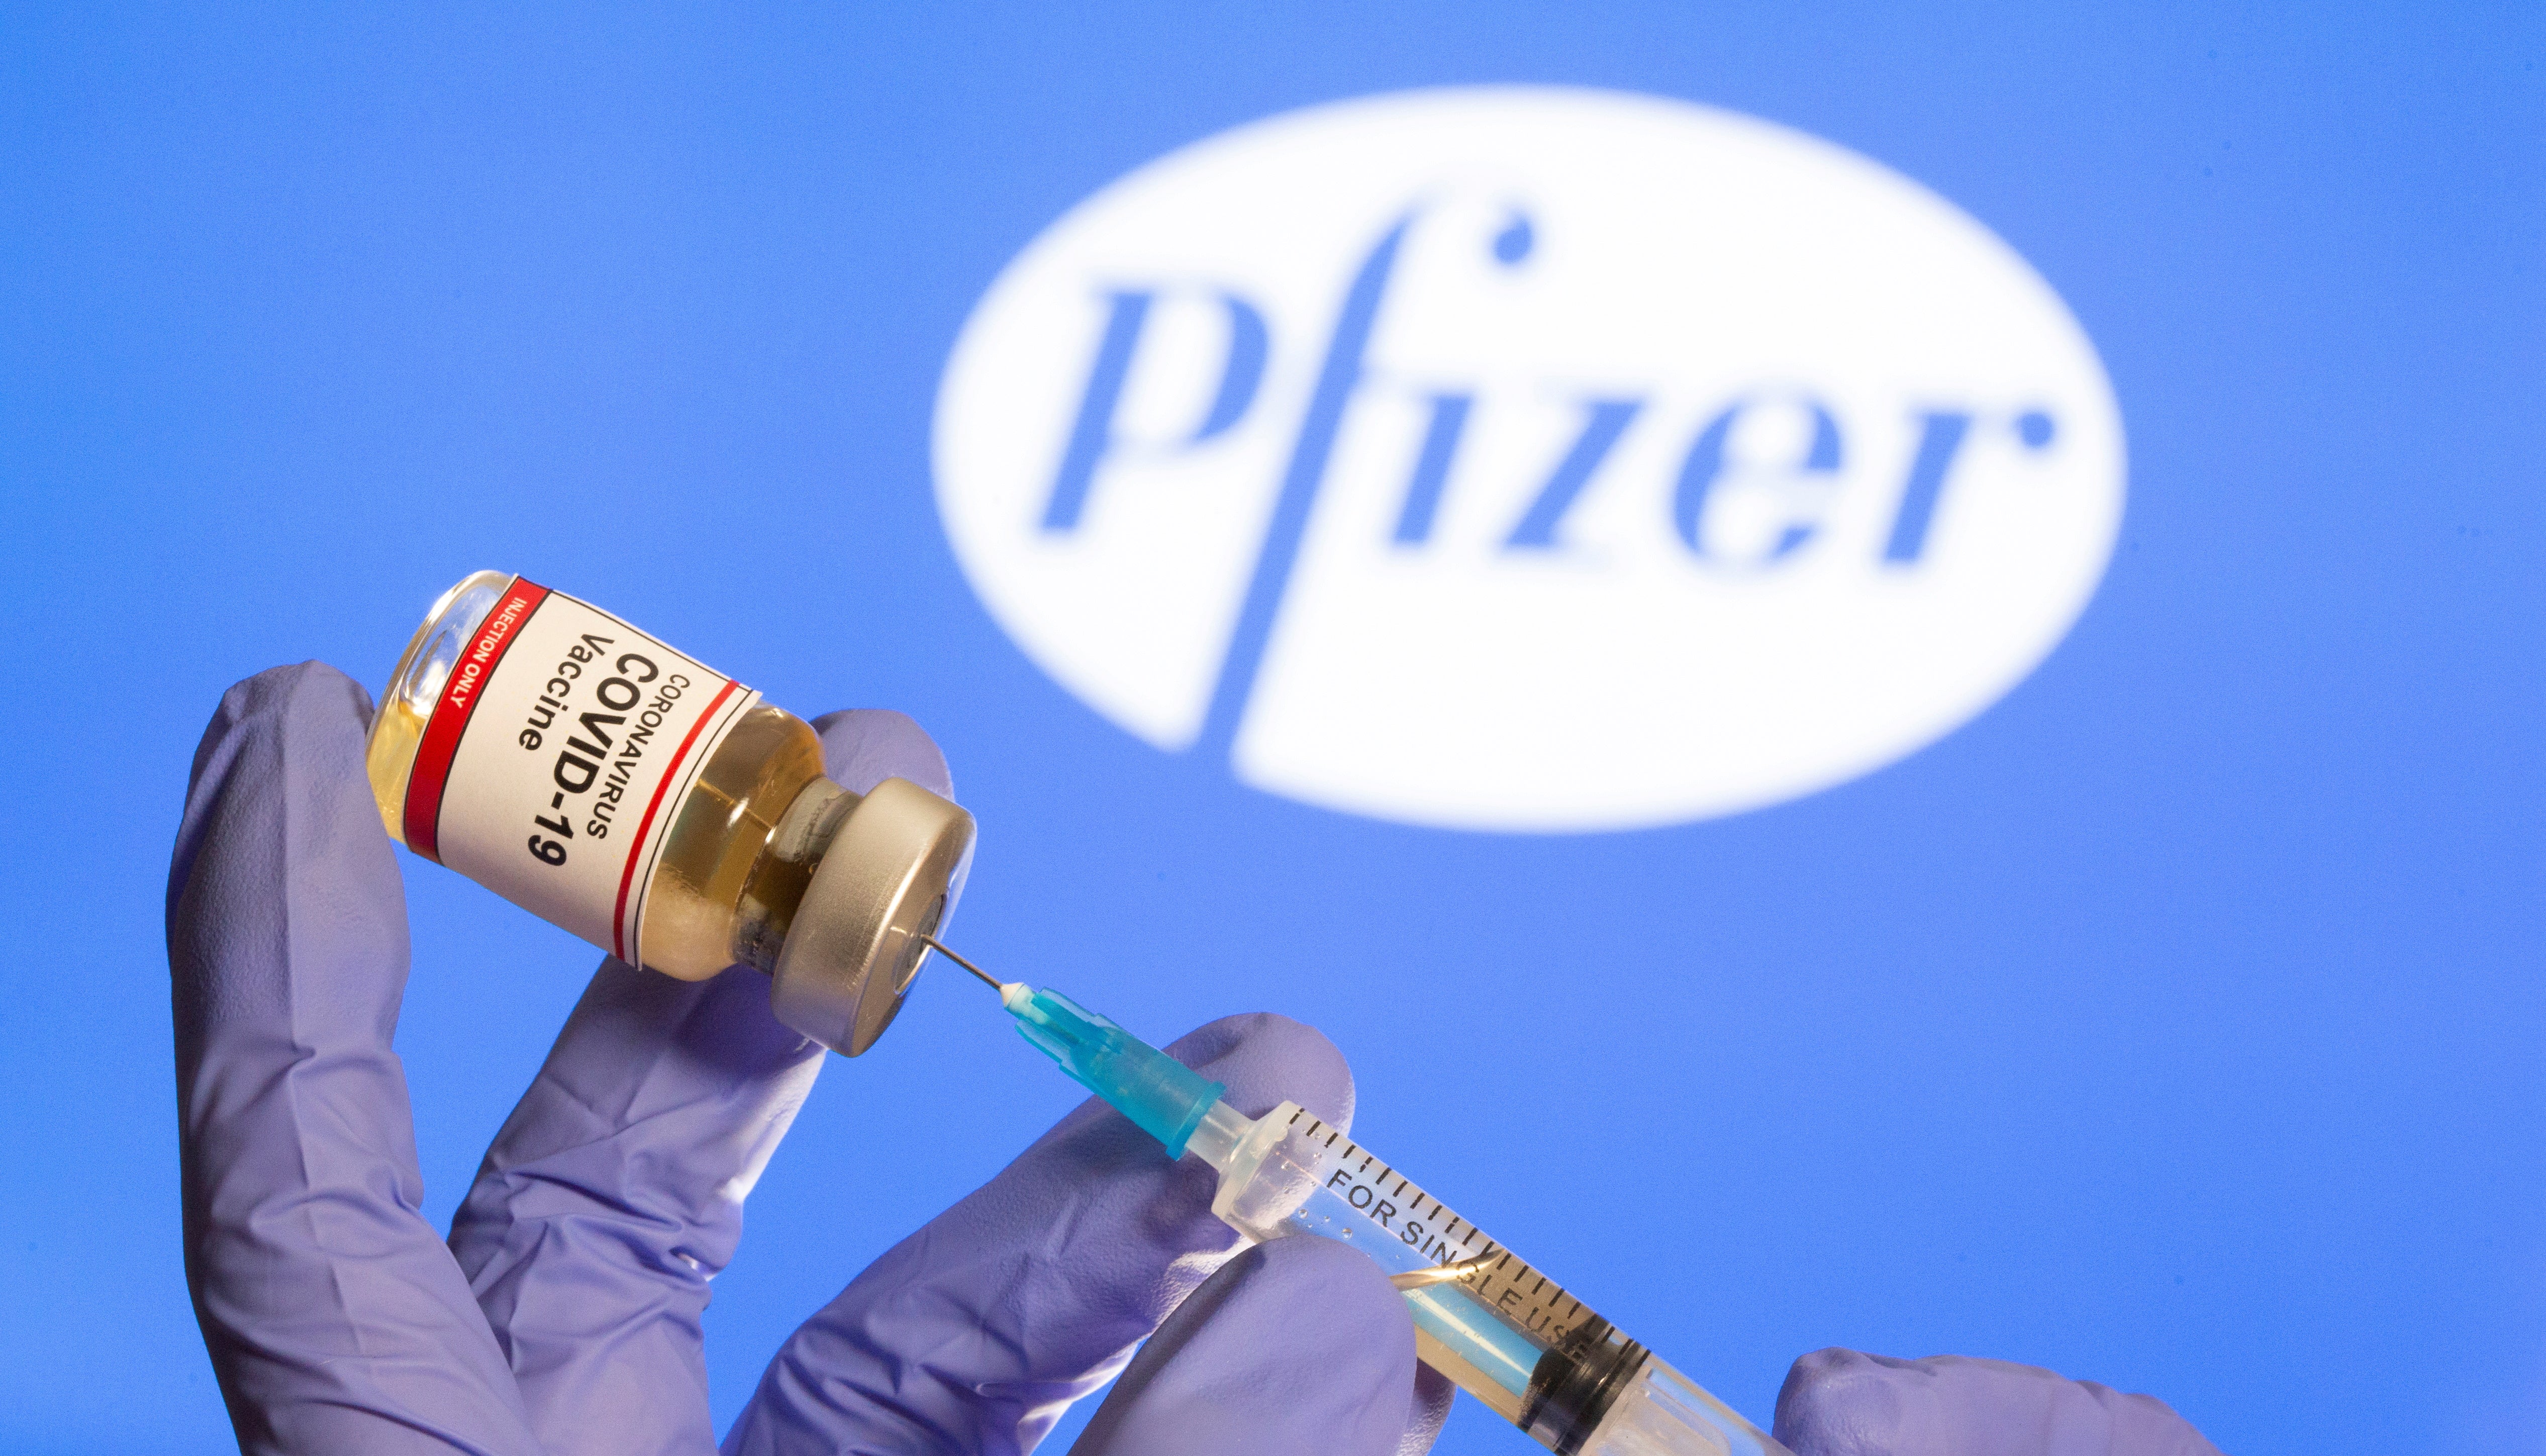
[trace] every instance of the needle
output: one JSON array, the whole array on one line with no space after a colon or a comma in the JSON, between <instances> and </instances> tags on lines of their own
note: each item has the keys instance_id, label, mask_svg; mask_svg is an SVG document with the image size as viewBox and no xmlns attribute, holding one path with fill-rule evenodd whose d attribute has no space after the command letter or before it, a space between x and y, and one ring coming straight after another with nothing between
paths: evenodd
<instances>
[{"instance_id":1,"label":"needle","mask_svg":"<svg viewBox=\"0 0 2546 1456\"><path fill-rule=\"evenodd\" d=\"M929 935L921 934L917 938L921 943L952 961L996 989L1003 989L1003 985L963 956Z\"/></svg>"}]
</instances>

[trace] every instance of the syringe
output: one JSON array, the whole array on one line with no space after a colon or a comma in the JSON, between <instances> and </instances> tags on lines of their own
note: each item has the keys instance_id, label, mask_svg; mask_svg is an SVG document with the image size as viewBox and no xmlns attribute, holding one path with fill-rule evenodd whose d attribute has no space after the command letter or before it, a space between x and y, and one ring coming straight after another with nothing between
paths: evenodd
<instances>
[{"instance_id":1,"label":"syringe","mask_svg":"<svg viewBox=\"0 0 2546 1456\"><path fill-rule=\"evenodd\" d=\"M1407 1300L1420 1359L1555 1452L1587 1456L1791 1456L1785 1448L1410 1180L1403 1172L1292 1102L1251 1120L1220 1100L1224 1088L1057 992L1001 982L930 938L926 943L996 988L1023 1035L1077 1080L1159 1141L1170 1155L1198 1157L1219 1173L1213 1211L1243 1235L1261 1241L1307 1233L1351 1244L1377 1259Z\"/></svg>"}]
</instances>

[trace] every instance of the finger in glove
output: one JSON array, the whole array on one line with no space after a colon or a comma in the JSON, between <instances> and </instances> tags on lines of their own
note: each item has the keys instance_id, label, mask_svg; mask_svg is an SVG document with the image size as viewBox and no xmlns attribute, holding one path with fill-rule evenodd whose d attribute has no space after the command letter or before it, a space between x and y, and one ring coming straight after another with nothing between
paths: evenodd
<instances>
[{"instance_id":1,"label":"finger in glove","mask_svg":"<svg viewBox=\"0 0 2546 1456\"><path fill-rule=\"evenodd\" d=\"M1774 1434L1799 1456L2219 1456L2218 1449L2165 1404L2150 1396L2121 1393L2100 1384L2071 1380L2039 1367L1956 1356L1907 1360L1831 1348L1805 1356L1794 1364L1777 1400Z\"/></svg>"}]
</instances>

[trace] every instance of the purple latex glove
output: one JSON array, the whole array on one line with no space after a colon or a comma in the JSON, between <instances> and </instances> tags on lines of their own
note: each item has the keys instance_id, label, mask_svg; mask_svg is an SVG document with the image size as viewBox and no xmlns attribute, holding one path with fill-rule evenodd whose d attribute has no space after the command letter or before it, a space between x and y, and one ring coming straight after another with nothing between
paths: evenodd
<instances>
[{"instance_id":1,"label":"purple latex glove","mask_svg":"<svg viewBox=\"0 0 2546 1456\"><path fill-rule=\"evenodd\" d=\"M821 1054L770 1016L766 979L745 972L688 985L606 962L485 1162L446 1246L424 1222L402 1072L389 1046L407 963L402 889L361 766L366 695L333 669L310 663L261 674L226 694L201 747L171 872L168 909L190 1287L242 1448L249 1451L696 1452L710 1449L698 1315L738 1235L740 1203L810 1083ZM993 1181L888 1255L792 1340L729 1440L738 1449L1017 1450L1032 1442L1067 1400L1098 1385L1230 1251L1233 1237L1208 1213L1208 1175L1174 1167L1126 1121L1090 1102ZM1284 1251L1245 1259L1144 1353L1145 1378L1109 1405L1111 1453L1163 1449L1229 1412L1207 1393L1252 1377L1288 1381L1308 1316L1330 1350L1344 1309L1365 1396L1263 1412L1261 1449L1420 1450L1440 1421L1448 1388L1411 1378L1411 1327L1373 1267ZM1257 1113L1289 1094L1328 1114L1349 1114L1350 1076L1322 1037L1277 1017L1216 1022L1176 1046ZM878 713L821 720L828 768L852 789L893 774L944 789L943 759L906 719Z\"/></svg>"},{"instance_id":2,"label":"purple latex glove","mask_svg":"<svg viewBox=\"0 0 2546 1456\"><path fill-rule=\"evenodd\" d=\"M1447 1380L1416 1362L1403 1299L1365 1253L1314 1238L1291 1238L1255 1246L1237 1256L1178 1307L1121 1377L1073 1449L1073 1456L1142 1456L1207 1452L1219 1456L1286 1456L1304 1450L1419 1456L1433 1443L1455 1392Z\"/></svg>"},{"instance_id":3,"label":"purple latex glove","mask_svg":"<svg viewBox=\"0 0 2546 1456\"><path fill-rule=\"evenodd\" d=\"M1777 1400L1774 1435L1799 1456L2220 1456L2218 1449L2164 1403L2150 1396L2119 1393L2098 1383L2072 1381L2049 1370L1999 1361L1946 1356L1911 1361L1826 1348L1795 1362Z\"/></svg>"}]
</instances>

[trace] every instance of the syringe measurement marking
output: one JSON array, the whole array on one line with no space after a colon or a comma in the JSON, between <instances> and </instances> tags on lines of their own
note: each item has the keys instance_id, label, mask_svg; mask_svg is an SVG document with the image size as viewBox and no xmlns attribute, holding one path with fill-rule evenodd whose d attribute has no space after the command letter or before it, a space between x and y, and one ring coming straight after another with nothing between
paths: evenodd
<instances>
[{"instance_id":1,"label":"syringe measurement marking","mask_svg":"<svg viewBox=\"0 0 2546 1456\"><path fill-rule=\"evenodd\" d=\"M1368 1172L1377 1159L1332 1130L1320 1145L1315 1134L1329 1131L1321 1120L1313 1119L1307 1134L1298 1135L1323 1152L1342 1146L1331 1157L1327 1186L1343 1193L1348 1206L1439 1266L1469 1262L1478 1266L1455 1281L1470 1297L1524 1332L1545 1340L1559 1339L1591 1315L1587 1308L1545 1275L1488 1239L1482 1252L1472 1246L1483 1233L1401 1174L1394 1191L1384 1186L1393 1169L1385 1168L1374 1178ZM1424 1229L1419 1219L1428 1200L1434 1218L1449 1214L1451 1222L1436 1229ZM1357 1167L1349 1161L1356 1153L1364 1156ZM1411 1198L1400 1206L1394 1200Z\"/></svg>"},{"instance_id":2,"label":"syringe measurement marking","mask_svg":"<svg viewBox=\"0 0 2546 1456\"><path fill-rule=\"evenodd\" d=\"M1501 1272L1512 1260L1511 1250L1506 1248L1485 1279L1468 1289L1478 1302L1527 1333L1539 1333L1554 1325L1543 1339L1560 1339L1574 1324L1556 1318L1556 1311L1538 1307L1538 1296L1549 1287L1547 1275L1538 1275L1538 1282L1525 1294L1516 1286L1532 1272L1529 1265L1521 1265L1508 1276ZM1415 1188L1415 1198L1402 1217L1408 1217L1408 1230L1400 1230L1389 1222L1399 1211L1379 1203L1383 1190L1337 1168L1325 1186L1344 1185L1344 1201L1379 1225L1440 1265L1463 1261L1441 1256L1441 1250L1451 1247L1449 1232L1427 1232L1413 1221L1413 1214L1430 1194ZM1325 1118L1312 1118L1303 1137L1313 1141L1320 1133L1327 1133L1324 1148L1332 1148L1344 1138L1342 1127L1327 1131ZM1569 1314L1586 1314L1580 1300L1567 1295L1562 1284L1555 1288L1570 1307ZM1341 1164L1363 1150L1355 1143L1344 1143L1344 1149L1335 1161ZM1407 1178L1398 1178L1398 1197L1414 1186ZM1433 1212L1449 1213L1449 1204L1433 1198ZM1362 1171L1368 1172L1375 1156L1362 1155ZM1493 1254L1492 1240L1486 1240L1486 1249L1480 1259ZM1295 1129L1306 1109L1290 1115ZM1451 1217L1449 1231L1468 1221ZM1467 1253L1467 1240L1459 1240L1455 1246ZM1469 1224L1469 1239L1483 1231ZM1362 1194L1362 1201L1354 1201L1351 1194Z\"/></svg>"}]
</instances>

